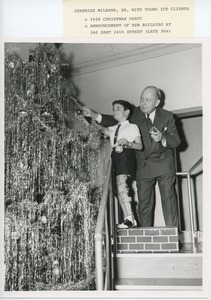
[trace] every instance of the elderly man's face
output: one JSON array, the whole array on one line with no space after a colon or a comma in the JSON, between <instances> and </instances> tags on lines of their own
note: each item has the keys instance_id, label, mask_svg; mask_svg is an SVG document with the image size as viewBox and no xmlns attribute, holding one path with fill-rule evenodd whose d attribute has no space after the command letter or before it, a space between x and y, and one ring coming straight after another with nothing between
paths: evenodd
<instances>
[{"instance_id":1,"label":"elderly man's face","mask_svg":"<svg viewBox=\"0 0 211 300\"><path fill-rule=\"evenodd\" d=\"M143 112L147 114L149 114L154 111L156 107L160 102L159 98L158 100L157 97L156 92L152 89L149 88L149 89L144 90L141 95L140 102L140 107Z\"/></svg>"}]
</instances>

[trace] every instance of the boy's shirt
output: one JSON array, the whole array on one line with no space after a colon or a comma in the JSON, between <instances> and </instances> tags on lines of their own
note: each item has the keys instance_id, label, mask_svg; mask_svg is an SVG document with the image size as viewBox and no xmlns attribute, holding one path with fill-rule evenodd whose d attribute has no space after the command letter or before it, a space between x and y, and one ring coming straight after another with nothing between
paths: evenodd
<instances>
[{"instance_id":1,"label":"boy's shirt","mask_svg":"<svg viewBox=\"0 0 211 300\"><path fill-rule=\"evenodd\" d=\"M141 136L138 126L134 124L129 123L129 121L127 120L120 123L121 125L119 129L118 134L117 141L122 138L124 138L128 140L129 142L133 142L137 136ZM113 148L114 146L114 138L115 134L118 124L113 126L108 127L108 134L110 138L111 147Z\"/></svg>"}]
</instances>

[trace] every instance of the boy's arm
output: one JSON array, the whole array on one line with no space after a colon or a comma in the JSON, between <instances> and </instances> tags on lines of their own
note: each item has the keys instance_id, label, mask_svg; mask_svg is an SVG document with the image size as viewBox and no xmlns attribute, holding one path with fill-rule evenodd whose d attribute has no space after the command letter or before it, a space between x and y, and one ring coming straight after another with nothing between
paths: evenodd
<instances>
[{"instance_id":1,"label":"boy's arm","mask_svg":"<svg viewBox=\"0 0 211 300\"><path fill-rule=\"evenodd\" d=\"M142 145L141 136L139 136L141 135L137 136L133 142L129 142L127 139L123 138L118 140L118 145L120 145L126 148L138 150L141 150L143 146Z\"/></svg>"},{"instance_id":2,"label":"boy's arm","mask_svg":"<svg viewBox=\"0 0 211 300\"><path fill-rule=\"evenodd\" d=\"M98 112L96 112L87 107L84 107L82 108L83 114L85 117L89 117L95 120L96 120L98 116Z\"/></svg>"},{"instance_id":3,"label":"boy's arm","mask_svg":"<svg viewBox=\"0 0 211 300\"><path fill-rule=\"evenodd\" d=\"M106 127L112 126L118 123L113 117L112 115L106 115L102 114L102 115L97 112L96 112L92 110L87 107L83 107L83 113L85 117L89 117L91 118L101 125L101 126Z\"/></svg>"},{"instance_id":4,"label":"boy's arm","mask_svg":"<svg viewBox=\"0 0 211 300\"><path fill-rule=\"evenodd\" d=\"M116 121L112 115L108 115L102 114L103 115L99 115L101 116L101 120L100 125L104 127L109 127L117 124L118 123L117 119Z\"/></svg>"}]
</instances>

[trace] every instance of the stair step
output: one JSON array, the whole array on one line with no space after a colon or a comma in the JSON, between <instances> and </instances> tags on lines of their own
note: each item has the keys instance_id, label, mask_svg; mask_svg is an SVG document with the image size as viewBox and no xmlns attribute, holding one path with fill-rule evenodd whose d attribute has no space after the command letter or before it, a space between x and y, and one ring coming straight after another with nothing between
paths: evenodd
<instances>
[{"instance_id":1,"label":"stair step","mask_svg":"<svg viewBox=\"0 0 211 300\"><path fill-rule=\"evenodd\" d=\"M177 278L186 279L202 279L202 253L195 253L197 254L189 253L188 254L182 253L170 253L142 254L130 254L116 254L113 258L114 262L115 278L123 279L124 278L128 278L132 279L136 278L140 279L149 278L166 278L173 279Z\"/></svg>"},{"instance_id":2,"label":"stair step","mask_svg":"<svg viewBox=\"0 0 211 300\"><path fill-rule=\"evenodd\" d=\"M178 227L144 227L146 228L141 228L119 229L117 231L117 253L154 253L165 252L169 253L174 252L179 252Z\"/></svg>"},{"instance_id":3,"label":"stair step","mask_svg":"<svg viewBox=\"0 0 211 300\"><path fill-rule=\"evenodd\" d=\"M191 290L198 290L196 291L202 290L202 279L200 278L137 278L133 279L129 278L125 278L123 279L117 279L115 282L115 290L176 290L180 291Z\"/></svg>"}]
</instances>

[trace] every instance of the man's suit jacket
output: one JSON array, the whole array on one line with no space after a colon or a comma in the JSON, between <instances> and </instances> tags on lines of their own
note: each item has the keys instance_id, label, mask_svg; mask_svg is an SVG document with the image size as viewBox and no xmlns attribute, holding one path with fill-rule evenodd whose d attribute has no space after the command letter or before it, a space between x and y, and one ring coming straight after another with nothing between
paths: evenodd
<instances>
[{"instance_id":1,"label":"man's suit jacket","mask_svg":"<svg viewBox=\"0 0 211 300\"><path fill-rule=\"evenodd\" d=\"M145 114L140 110L140 107L136 107L130 120L130 122L136 124L139 128L141 133L143 145L143 149L140 151L136 150L137 168L137 178L154 178L158 176L169 174L171 175L175 173L175 163L173 149L177 147L180 143L180 139L176 128L175 121L172 113L161 108L156 108L156 112L154 121L153 125L161 132L166 140L166 147L163 146L161 142L156 142L150 138L149 131ZM100 124L105 127L112 126L118 122L111 116L107 115L102 115L102 120Z\"/></svg>"}]
</instances>

